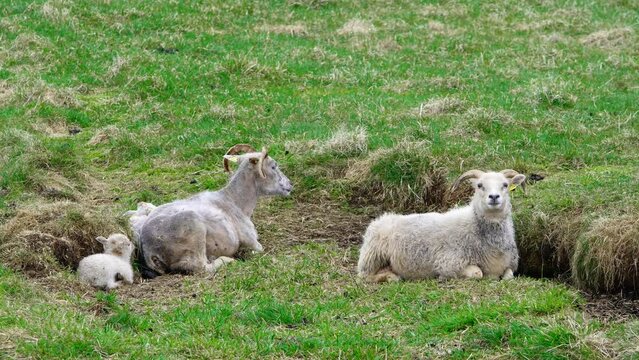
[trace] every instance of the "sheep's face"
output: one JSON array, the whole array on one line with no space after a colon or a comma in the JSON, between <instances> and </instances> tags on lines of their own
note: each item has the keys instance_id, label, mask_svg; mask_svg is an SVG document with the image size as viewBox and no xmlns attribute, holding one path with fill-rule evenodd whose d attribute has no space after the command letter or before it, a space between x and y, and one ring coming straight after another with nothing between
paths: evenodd
<instances>
[{"instance_id":1,"label":"sheep's face","mask_svg":"<svg viewBox=\"0 0 639 360\"><path fill-rule=\"evenodd\" d=\"M133 251L133 246L128 237L122 234L111 234L108 239L100 236L95 239L103 245L105 254L108 254L129 259Z\"/></svg>"},{"instance_id":2,"label":"sheep's face","mask_svg":"<svg viewBox=\"0 0 639 360\"><path fill-rule=\"evenodd\" d=\"M525 180L525 175L519 174L509 179L501 173L493 172L489 172L482 174L478 179L471 179L475 192L474 199L476 204L480 206L483 211L490 212L497 212L502 211L505 207L509 205L509 189L512 184L519 185Z\"/></svg>"},{"instance_id":3,"label":"sheep's face","mask_svg":"<svg viewBox=\"0 0 639 360\"><path fill-rule=\"evenodd\" d=\"M288 196L292 190L293 187L290 181L287 177L281 170L275 160L267 156L263 161L262 165L262 169L264 176L263 178L258 175L258 184L260 193L264 195L271 195Z\"/></svg>"}]
</instances>

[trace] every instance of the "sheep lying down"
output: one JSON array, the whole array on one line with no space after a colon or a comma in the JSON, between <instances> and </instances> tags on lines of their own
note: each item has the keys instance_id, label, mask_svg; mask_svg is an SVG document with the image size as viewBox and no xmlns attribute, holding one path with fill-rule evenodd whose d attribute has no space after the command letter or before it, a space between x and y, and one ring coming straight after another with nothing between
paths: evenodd
<instances>
[{"instance_id":1,"label":"sheep lying down","mask_svg":"<svg viewBox=\"0 0 639 360\"><path fill-rule=\"evenodd\" d=\"M104 245L104 253L91 255L84 258L80 261L77 271L80 280L94 287L105 290L110 290L119 286L123 283L132 284L133 280L133 270L130 262L133 250L133 246L125 234L111 234L108 239L101 236L95 239Z\"/></svg>"},{"instance_id":2,"label":"sheep lying down","mask_svg":"<svg viewBox=\"0 0 639 360\"><path fill-rule=\"evenodd\" d=\"M374 282L389 281L403 279L448 278L478 278L511 279L517 269L519 256L515 241L509 193L511 186L522 185L526 177L512 170L504 170L500 172L484 172L477 170L471 170L460 177L453 186L454 191L463 180L471 180L475 191L471 204L442 213L413 214L409 215L385 214L373 221L366 230L358 264L358 272L361 277Z\"/></svg>"}]
</instances>

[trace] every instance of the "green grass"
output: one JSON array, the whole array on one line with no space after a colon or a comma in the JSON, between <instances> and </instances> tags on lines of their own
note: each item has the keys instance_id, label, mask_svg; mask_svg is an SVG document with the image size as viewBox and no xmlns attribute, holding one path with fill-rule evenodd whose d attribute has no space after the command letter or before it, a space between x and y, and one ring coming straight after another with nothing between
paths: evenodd
<instances>
[{"instance_id":1,"label":"green grass","mask_svg":"<svg viewBox=\"0 0 639 360\"><path fill-rule=\"evenodd\" d=\"M590 318L582 309L583 299L574 289L551 281L519 278L514 282L421 282L371 286L355 281L356 244L344 245L343 237L357 233L348 221L389 211L438 209L465 199L462 194L449 199L444 189L454 177L471 168L505 169L546 175L546 180L529 185L527 197L515 192L513 200L523 273L553 275L579 270L592 277L573 276L576 284L588 289L615 291L633 273L630 262L614 265L612 250L595 259L586 251L591 244L639 246L632 232L604 232L602 224L627 223L639 215L638 156L639 8L635 1L508 1L476 2L296 0L264 1L35 1L9 0L0 9L0 224L0 260L7 266L18 263L6 246L16 238L5 229L33 230L90 242L100 227L119 227L118 215L143 200L159 204L225 184L220 156L235 142L267 147L296 185L292 199L271 201L259 207L255 219L268 253L232 265L215 278L190 277L155 285L163 296L139 294L130 289L102 295L78 288L73 273L65 270L39 281L3 267L0 273L0 348L12 357L174 357L451 358L483 357L556 358L638 357L630 334L637 334L636 321L613 325ZM338 210L307 212L309 204L327 204ZM32 211L45 207L54 214L39 218ZM39 253L24 246L21 250L37 262ZM95 221L77 215L90 208ZM185 293L168 291L177 285Z\"/></svg>"}]
</instances>

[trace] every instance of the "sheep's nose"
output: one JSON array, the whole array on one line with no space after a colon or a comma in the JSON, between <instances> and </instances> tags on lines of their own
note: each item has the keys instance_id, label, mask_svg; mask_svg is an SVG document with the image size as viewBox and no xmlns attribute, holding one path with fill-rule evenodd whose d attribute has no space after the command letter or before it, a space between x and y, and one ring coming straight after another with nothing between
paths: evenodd
<instances>
[{"instance_id":1,"label":"sheep's nose","mask_svg":"<svg viewBox=\"0 0 639 360\"><path fill-rule=\"evenodd\" d=\"M499 200L500 196L499 194L491 194L487 196L493 201Z\"/></svg>"}]
</instances>

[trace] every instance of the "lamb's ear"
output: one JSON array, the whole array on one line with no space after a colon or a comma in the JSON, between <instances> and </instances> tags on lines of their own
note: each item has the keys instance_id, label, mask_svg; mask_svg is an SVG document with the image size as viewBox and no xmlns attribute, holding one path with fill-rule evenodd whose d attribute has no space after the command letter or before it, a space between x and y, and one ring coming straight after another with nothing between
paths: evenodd
<instances>
[{"instance_id":1,"label":"lamb's ear","mask_svg":"<svg viewBox=\"0 0 639 360\"><path fill-rule=\"evenodd\" d=\"M526 176L523 174L516 174L511 180L511 184L521 186L521 187L525 194L526 193L525 184Z\"/></svg>"},{"instance_id":2,"label":"lamb's ear","mask_svg":"<svg viewBox=\"0 0 639 360\"><path fill-rule=\"evenodd\" d=\"M128 211L127 211L122 215L126 217L131 217L133 215L137 213L137 211L135 210L130 210Z\"/></svg>"},{"instance_id":3,"label":"lamb's ear","mask_svg":"<svg viewBox=\"0 0 639 360\"><path fill-rule=\"evenodd\" d=\"M98 236L97 238L96 236L96 240L104 245L107 243L107 239L106 238L102 236Z\"/></svg>"}]
</instances>

